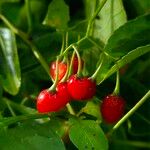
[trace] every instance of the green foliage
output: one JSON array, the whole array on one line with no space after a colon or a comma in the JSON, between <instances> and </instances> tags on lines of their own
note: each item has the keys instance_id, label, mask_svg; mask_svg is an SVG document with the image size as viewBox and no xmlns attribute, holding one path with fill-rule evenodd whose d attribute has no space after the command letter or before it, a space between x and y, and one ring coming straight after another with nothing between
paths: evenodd
<instances>
[{"instance_id":1,"label":"green foliage","mask_svg":"<svg viewBox=\"0 0 150 150\"><path fill-rule=\"evenodd\" d=\"M13 149L20 150L30 149L45 150L87 150L114 150L127 149L131 150L150 149L149 141L150 135L148 130L150 125L149 112L150 103L149 102L149 96L150 70L150 11L149 13L150 4L150 0L77 0L75 1L67 0L0 0L0 149L5 150L9 150ZM96 81L97 87L96 95L91 100L82 102L80 101L73 101L65 108L58 112L54 112L47 114L41 114L37 112L36 105L36 98L41 90L51 87L53 82L49 74L49 67L51 62L55 60L57 56L61 56L60 60L65 62L68 61L70 66L71 62L71 57L73 53L72 43L76 48L84 62L81 76L87 76ZM128 116L125 123L122 122L116 129L113 129L114 125L109 125L104 122L100 112L100 108L101 100L107 95L112 93L116 80L114 74L120 69L120 94L126 99L126 112ZM133 116L128 115L128 111L134 107L139 101L143 101L147 100L143 105L139 104L140 109L134 111ZM146 97L142 98L147 91ZM101 4L105 5L101 9ZM62 46L63 40L65 44Z\"/></svg>"},{"instance_id":2,"label":"green foliage","mask_svg":"<svg viewBox=\"0 0 150 150\"><path fill-rule=\"evenodd\" d=\"M105 5L102 9L98 16L99 18L100 19L96 19L93 31L94 35L94 37L100 38L102 41L106 43L109 38L116 29L117 29L127 21L126 16L126 14L121 0L108 0Z\"/></svg>"},{"instance_id":3,"label":"green foliage","mask_svg":"<svg viewBox=\"0 0 150 150\"><path fill-rule=\"evenodd\" d=\"M9 29L5 28L0 28L0 42L1 46L0 53L0 58L1 62L0 67L0 79L5 90L9 93L13 95L17 94L19 90L21 82L21 79L20 68L18 56L16 42L15 36Z\"/></svg>"},{"instance_id":4,"label":"green foliage","mask_svg":"<svg viewBox=\"0 0 150 150\"><path fill-rule=\"evenodd\" d=\"M63 29L67 28L67 24L69 20L69 9L67 5L65 4L64 0L53 0L50 4L48 8L48 12L44 21L44 24L51 25L49 26L55 27L59 29Z\"/></svg>"},{"instance_id":5,"label":"green foliage","mask_svg":"<svg viewBox=\"0 0 150 150\"><path fill-rule=\"evenodd\" d=\"M34 149L41 150L43 149L48 150L55 150L59 149L61 150L65 150L65 148L62 142L59 138L57 134L55 133L54 132L49 125L49 123L47 123L43 125L41 125L36 122L31 122L33 123L27 123L23 124L23 123L20 124L16 127L12 129L8 129L7 131L1 131L0 134L0 145L1 149L6 150L13 150L15 146L15 149L17 150Z\"/></svg>"},{"instance_id":6,"label":"green foliage","mask_svg":"<svg viewBox=\"0 0 150 150\"><path fill-rule=\"evenodd\" d=\"M140 46L143 46L149 44L150 35L147 33L150 33L150 25L149 27L150 19L150 14L146 14L146 15L141 16L133 20L128 22L122 26L117 30L115 31L108 41L108 42L105 47L105 51L115 58L119 58L123 56L132 50Z\"/></svg>"},{"instance_id":7,"label":"green foliage","mask_svg":"<svg viewBox=\"0 0 150 150\"><path fill-rule=\"evenodd\" d=\"M87 149L89 150L94 149L98 150L99 149L104 150L108 149L108 144L105 136L102 130L96 122L91 120L84 120L70 119L71 125L72 123L69 134L71 140L76 146L79 150Z\"/></svg>"},{"instance_id":8,"label":"green foliage","mask_svg":"<svg viewBox=\"0 0 150 150\"><path fill-rule=\"evenodd\" d=\"M110 68L107 68L106 70L106 67L108 67L108 62L107 65L105 67L105 68L104 72L105 76L102 74L102 70L99 71L100 76L99 74L97 77L97 82L100 83L114 73L119 69L123 67L125 65L129 63L140 56L144 55L146 53L150 52L150 45L146 45L146 46L136 48L138 49L133 50L127 54L117 61L114 63L117 63Z\"/></svg>"}]
</instances>

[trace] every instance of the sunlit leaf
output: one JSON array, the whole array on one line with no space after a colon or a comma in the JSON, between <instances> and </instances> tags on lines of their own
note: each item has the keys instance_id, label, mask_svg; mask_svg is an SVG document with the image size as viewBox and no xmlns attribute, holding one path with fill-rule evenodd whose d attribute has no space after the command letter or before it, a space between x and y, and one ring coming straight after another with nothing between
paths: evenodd
<instances>
[{"instance_id":1,"label":"sunlit leaf","mask_svg":"<svg viewBox=\"0 0 150 150\"><path fill-rule=\"evenodd\" d=\"M126 16L126 15L122 2L122 0L107 0L106 4L103 7L98 16L99 18L96 19L93 31L95 37L101 39L105 44L109 38L115 30L125 23L127 21ZM101 2L100 0L99 2Z\"/></svg>"},{"instance_id":2,"label":"sunlit leaf","mask_svg":"<svg viewBox=\"0 0 150 150\"><path fill-rule=\"evenodd\" d=\"M14 35L9 29L5 28L0 28L0 80L3 87L7 92L13 95L17 94L19 90L21 83L21 77L19 61L18 56L17 50L15 37Z\"/></svg>"}]
</instances>

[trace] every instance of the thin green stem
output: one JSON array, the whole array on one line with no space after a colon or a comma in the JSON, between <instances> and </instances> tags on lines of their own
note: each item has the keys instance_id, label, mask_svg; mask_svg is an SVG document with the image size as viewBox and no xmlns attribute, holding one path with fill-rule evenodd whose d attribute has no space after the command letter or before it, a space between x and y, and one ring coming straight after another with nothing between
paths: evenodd
<instances>
[{"instance_id":1,"label":"thin green stem","mask_svg":"<svg viewBox=\"0 0 150 150\"><path fill-rule=\"evenodd\" d=\"M65 46L65 36L63 32L62 39L62 45L60 53L61 55L63 53Z\"/></svg>"},{"instance_id":2,"label":"thin green stem","mask_svg":"<svg viewBox=\"0 0 150 150\"><path fill-rule=\"evenodd\" d=\"M26 96L25 98L23 98L20 104L23 105L29 100Z\"/></svg>"},{"instance_id":3,"label":"thin green stem","mask_svg":"<svg viewBox=\"0 0 150 150\"><path fill-rule=\"evenodd\" d=\"M49 67L43 56L41 54L37 48L33 43L28 40L24 39L25 42L26 40L26 43L30 46L32 51L34 55L40 63L44 69L47 73L49 76Z\"/></svg>"},{"instance_id":4,"label":"thin green stem","mask_svg":"<svg viewBox=\"0 0 150 150\"><path fill-rule=\"evenodd\" d=\"M101 45L99 45L93 40L89 37L87 39L94 45L99 49L100 49L102 53L103 53L115 61L118 59L114 57L109 54L105 51L103 49L104 45L99 46Z\"/></svg>"},{"instance_id":5,"label":"thin green stem","mask_svg":"<svg viewBox=\"0 0 150 150\"><path fill-rule=\"evenodd\" d=\"M103 47L102 47L99 45L89 37L87 38L89 41L90 42L99 49L103 52L106 53L103 51Z\"/></svg>"},{"instance_id":6,"label":"thin green stem","mask_svg":"<svg viewBox=\"0 0 150 150\"><path fill-rule=\"evenodd\" d=\"M66 41L65 48L69 47L68 46L68 40L69 34L70 33L66 32Z\"/></svg>"},{"instance_id":7,"label":"thin green stem","mask_svg":"<svg viewBox=\"0 0 150 150\"><path fill-rule=\"evenodd\" d=\"M0 119L0 127L4 127L17 122L28 120L33 119L46 118L50 117L50 114L26 114L28 115L23 115L12 117L11 117Z\"/></svg>"},{"instance_id":8,"label":"thin green stem","mask_svg":"<svg viewBox=\"0 0 150 150\"><path fill-rule=\"evenodd\" d=\"M67 70L64 76L61 80L60 82L65 82L67 80L69 71L69 62L68 58L66 59L67 63Z\"/></svg>"},{"instance_id":9,"label":"thin green stem","mask_svg":"<svg viewBox=\"0 0 150 150\"><path fill-rule=\"evenodd\" d=\"M83 41L87 39L87 37L84 37L77 42L70 45L64 50L62 54L59 55L59 57L61 57L67 54L70 49L72 49L72 48L74 44L78 45L83 42Z\"/></svg>"},{"instance_id":10,"label":"thin green stem","mask_svg":"<svg viewBox=\"0 0 150 150\"><path fill-rule=\"evenodd\" d=\"M6 103L7 103L13 108L23 114L35 113L36 111L36 110L29 107L27 107L21 104L18 104L6 98L1 99Z\"/></svg>"},{"instance_id":11,"label":"thin green stem","mask_svg":"<svg viewBox=\"0 0 150 150\"><path fill-rule=\"evenodd\" d=\"M75 112L70 104L68 103L66 106L68 110L71 115L75 115Z\"/></svg>"},{"instance_id":12,"label":"thin green stem","mask_svg":"<svg viewBox=\"0 0 150 150\"><path fill-rule=\"evenodd\" d=\"M90 30L94 20L100 11L103 7L107 0L102 0L102 1L99 6L95 12L91 17L88 24L86 35L88 38L90 35Z\"/></svg>"},{"instance_id":13,"label":"thin green stem","mask_svg":"<svg viewBox=\"0 0 150 150\"><path fill-rule=\"evenodd\" d=\"M93 80L96 80L94 79L98 76L97 75L99 72L102 66L104 59L103 55L105 54L101 54L101 61L99 65L94 73L90 78Z\"/></svg>"},{"instance_id":14,"label":"thin green stem","mask_svg":"<svg viewBox=\"0 0 150 150\"><path fill-rule=\"evenodd\" d=\"M75 55L75 53L77 52L73 51L70 64L69 69L68 76L69 78L72 73L72 70L73 62Z\"/></svg>"},{"instance_id":15,"label":"thin green stem","mask_svg":"<svg viewBox=\"0 0 150 150\"><path fill-rule=\"evenodd\" d=\"M40 53L36 46L30 41L27 34L16 28L1 14L0 13L0 18L12 31L13 32L21 38L22 38L27 45L30 46L31 49L34 55L43 67L49 76L49 67L42 55Z\"/></svg>"},{"instance_id":16,"label":"thin green stem","mask_svg":"<svg viewBox=\"0 0 150 150\"><path fill-rule=\"evenodd\" d=\"M30 32L32 29L33 25L32 18L31 9L30 0L25 0L26 8L27 17L28 23L28 31Z\"/></svg>"},{"instance_id":17,"label":"thin green stem","mask_svg":"<svg viewBox=\"0 0 150 150\"><path fill-rule=\"evenodd\" d=\"M55 74L56 74L55 80L53 84L48 90L49 91L55 91L56 87L58 83L59 69L58 68L59 56L57 56L56 63L56 70Z\"/></svg>"},{"instance_id":18,"label":"thin green stem","mask_svg":"<svg viewBox=\"0 0 150 150\"><path fill-rule=\"evenodd\" d=\"M81 66L82 68L81 63L82 63L81 60L80 55L76 46L74 45L76 44L72 45L72 46L75 51L78 58L78 69L77 74L79 78L81 75Z\"/></svg>"},{"instance_id":19,"label":"thin green stem","mask_svg":"<svg viewBox=\"0 0 150 150\"><path fill-rule=\"evenodd\" d=\"M116 76L116 83L115 88L113 92L113 95L119 95L120 91L120 82L119 71L118 69Z\"/></svg>"},{"instance_id":20,"label":"thin green stem","mask_svg":"<svg viewBox=\"0 0 150 150\"><path fill-rule=\"evenodd\" d=\"M88 38L86 37L86 35L85 37L82 38L74 44L79 45Z\"/></svg>"},{"instance_id":21,"label":"thin green stem","mask_svg":"<svg viewBox=\"0 0 150 150\"><path fill-rule=\"evenodd\" d=\"M131 115L133 115L134 112L147 100L150 96L150 89L137 104L125 115L120 119L108 134L108 135L112 134L115 130L119 128L121 124L122 125Z\"/></svg>"},{"instance_id":22,"label":"thin green stem","mask_svg":"<svg viewBox=\"0 0 150 150\"><path fill-rule=\"evenodd\" d=\"M116 144L126 145L135 146L133 147L137 147L140 148L138 147L143 148L150 148L150 143L146 142L137 141L133 141L121 140L113 140L112 142Z\"/></svg>"},{"instance_id":23,"label":"thin green stem","mask_svg":"<svg viewBox=\"0 0 150 150\"><path fill-rule=\"evenodd\" d=\"M25 37L23 38L28 38L28 36L24 33L13 26L5 17L5 15L4 17L1 13L0 15L0 18L6 25L7 26L16 34L18 35L21 34L21 36Z\"/></svg>"},{"instance_id":24,"label":"thin green stem","mask_svg":"<svg viewBox=\"0 0 150 150\"><path fill-rule=\"evenodd\" d=\"M68 29L68 31L71 31L76 29L77 28L78 28L83 24L89 21L88 20L88 19L84 20L83 20L73 26Z\"/></svg>"},{"instance_id":25,"label":"thin green stem","mask_svg":"<svg viewBox=\"0 0 150 150\"><path fill-rule=\"evenodd\" d=\"M13 117L16 116L16 115L13 109L8 101L5 101L6 104L10 112Z\"/></svg>"},{"instance_id":26,"label":"thin green stem","mask_svg":"<svg viewBox=\"0 0 150 150\"><path fill-rule=\"evenodd\" d=\"M72 48L72 44L66 48L63 53L59 55L61 57L65 55L66 55L67 52Z\"/></svg>"}]
</instances>

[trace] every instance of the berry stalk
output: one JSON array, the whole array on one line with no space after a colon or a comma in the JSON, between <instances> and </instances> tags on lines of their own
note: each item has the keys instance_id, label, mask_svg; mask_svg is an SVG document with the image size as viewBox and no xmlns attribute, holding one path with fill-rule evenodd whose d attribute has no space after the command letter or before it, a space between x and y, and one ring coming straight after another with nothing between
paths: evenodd
<instances>
[{"instance_id":1,"label":"berry stalk","mask_svg":"<svg viewBox=\"0 0 150 150\"><path fill-rule=\"evenodd\" d=\"M94 20L98 14L105 4L107 0L103 0L100 4L96 11L95 12L91 17L88 24L86 35L87 37L90 36L90 30Z\"/></svg>"},{"instance_id":2,"label":"berry stalk","mask_svg":"<svg viewBox=\"0 0 150 150\"><path fill-rule=\"evenodd\" d=\"M97 75L99 72L102 66L104 59L104 54L101 54L101 61L99 65L94 73L90 78L90 79L95 80L95 79L97 76Z\"/></svg>"},{"instance_id":3,"label":"berry stalk","mask_svg":"<svg viewBox=\"0 0 150 150\"><path fill-rule=\"evenodd\" d=\"M117 72L116 79L116 83L115 88L113 92L113 95L119 95L120 91L120 82L119 73L119 69Z\"/></svg>"},{"instance_id":4,"label":"berry stalk","mask_svg":"<svg viewBox=\"0 0 150 150\"><path fill-rule=\"evenodd\" d=\"M72 55L70 64L68 74L68 79L72 73L72 69L74 57L75 56L75 52L74 50Z\"/></svg>"},{"instance_id":5,"label":"berry stalk","mask_svg":"<svg viewBox=\"0 0 150 150\"><path fill-rule=\"evenodd\" d=\"M58 81L58 73L59 75L58 65L59 57L57 57L56 62L56 76L55 80L53 84L48 90L49 91L55 91Z\"/></svg>"},{"instance_id":6,"label":"berry stalk","mask_svg":"<svg viewBox=\"0 0 150 150\"><path fill-rule=\"evenodd\" d=\"M82 68L81 63L81 59L78 51L76 46L74 45L72 45L72 46L75 51L78 58L78 69L77 74L79 78L81 75L81 66Z\"/></svg>"},{"instance_id":7,"label":"berry stalk","mask_svg":"<svg viewBox=\"0 0 150 150\"><path fill-rule=\"evenodd\" d=\"M76 115L75 112L70 104L68 103L66 106L68 110L68 112L72 115Z\"/></svg>"},{"instance_id":8,"label":"berry stalk","mask_svg":"<svg viewBox=\"0 0 150 150\"><path fill-rule=\"evenodd\" d=\"M60 53L61 55L63 53L65 46L65 36L63 32L62 39L62 45Z\"/></svg>"},{"instance_id":9,"label":"berry stalk","mask_svg":"<svg viewBox=\"0 0 150 150\"><path fill-rule=\"evenodd\" d=\"M150 97L150 89L143 97L142 99L141 97L141 99L130 111L119 120L108 134L109 135L111 135L114 131L120 127L120 125L122 125L132 114L133 116L133 112L134 114L136 110Z\"/></svg>"}]
</instances>

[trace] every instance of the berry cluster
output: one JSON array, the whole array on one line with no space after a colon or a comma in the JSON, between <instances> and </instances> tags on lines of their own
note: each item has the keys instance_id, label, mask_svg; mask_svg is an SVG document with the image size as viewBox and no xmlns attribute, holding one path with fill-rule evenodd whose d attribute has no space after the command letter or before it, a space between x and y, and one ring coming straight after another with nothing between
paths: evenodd
<instances>
[{"instance_id":1,"label":"berry cluster","mask_svg":"<svg viewBox=\"0 0 150 150\"><path fill-rule=\"evenodd\" d=\"M76 55L73 60L73 64L72 69L73 67L73 75L66 81L68 82L60 82L58 83L55 91L43 90L39 95L37 98L37 110L41 113L54 112L58 111L63 108L66 104L72 100L86 100L90 99L95 95L96 89L96 83L89 78L86 77L80 78L76 74L78 70L78 59ZM65 76L67 69L67 64L63 62L59 61L58 64L58 81L62 81L60 80ZM50 68L50 74L54 81L56 77L56 61L55 61L51 63ZM82 62L82 67L83 65L83 60Z\"/></svg>"},{"instance_id":2,"label":"berry cluster","mask_svg":"<svg viewBox=\"0 0 150 150\"><path fill-rule=\"evenodd\" d=\"M95 95L96 91L96 83L93 79L85 77L78 77L78 73L77 75L79 65L78 62L78 57L75 55L72 62L72 74L68 79L66 82L62 81L63 77L66 75L68 68L67 63L66 63L62 61L58 61L58 71L56 71L56 65L56 61L52 62L50 66L50 74L52 79L55 80L56 78L56 72L58 73L58 82L56 87L55 90L49 90L47 89L42 91L37 98L37 110L41 113L56 112L62 109L68 103L72 100L81 101L85 101L91 99ZM122 116L124 112L125 108L125 100L121 97L114 94L112 94L105 97L100 107L100 110L103 118L106 123L111 124L117 122ZM83 66L83 61L81 58L81 69Z\"/></svg>"}]
</instances>

